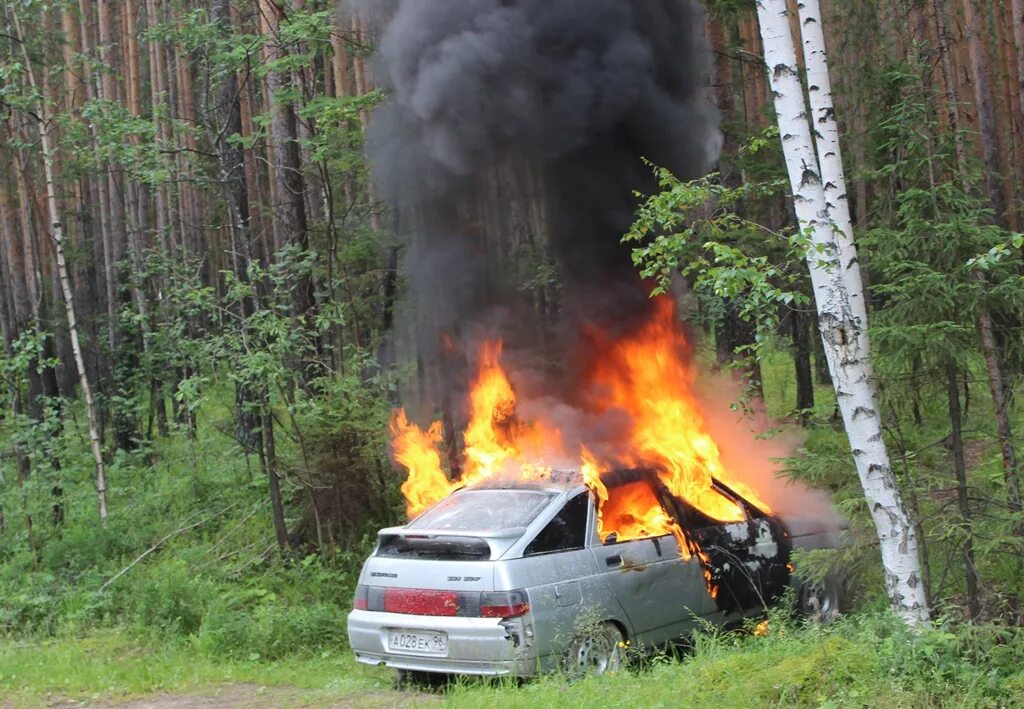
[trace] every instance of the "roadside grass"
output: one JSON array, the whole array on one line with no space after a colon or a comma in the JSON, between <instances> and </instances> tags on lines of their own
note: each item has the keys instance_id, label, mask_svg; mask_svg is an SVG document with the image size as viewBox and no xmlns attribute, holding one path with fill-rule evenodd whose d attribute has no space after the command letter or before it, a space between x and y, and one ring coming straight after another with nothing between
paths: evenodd
<instances>
[{"instance_id":1,"label":"roadside grass","mask_svg":"<svg viewBox=\"0 0 1024 709\"><path fill-rule=\"evenodd\" d=\"M642 670L591 678L574 683L556 675L519 685L509 682L488 683L461 681L448 692L447 704L454 707L500 706L504 708L551 706L563 707L715 707L719 709L759 707L1016 707L1024 693L1024 670L1018 662L1024 642L1018 633L988 628L951 632L943 628L911 632L889 615L854 616L828 628L790 623L774 615L770 633L764 637L735 633L698 637L694 649L681 660L657 656Z\"/></svg>"},{"instance_id":2,"label":"roadside grass","mask_svg":"<svg viewBox=\"0 0 1024 709\"><path fill-rule=\"evenodd\" d=\"M147 640L128 629L98 631L82 638L0 642L0 707L37 707L72 702L105 705L141 699L161 707L160 700L195 699L237 692L258 703L263 696L268 706L395 706L439 704L455 707L630 707L711 706L723 709L734 707L1014 707L1024 693L1024 634L1015 629L991 625L973 627L939 622L934 628L912 631L886 612L851 615L828 628L796 622L783 612L774 611L765 636L742 632L699 634L682 658L659 654L615 675L572 682L557 674L530 681L460 679L436 695L393 691L390 671L358 665L344 647L313 654L294 653L283 660L233 659L203 654L188 640L172 643Z\"/></svg>"},{"instance_id":3,"label":"roadside grass","mask_svg":"<svg viewBox=\"0 0 1024 709\"><path fill-rule=\"evenodd\" d=\"M327 703L351 699L365 694L390 691L391 678L388 672L358 665L345 648L309 656L294 654L280 661L236 660L207 656L191 647L188 642L164 643L155 646L134 637L128 630L104 630L79 638L60 637L43 641L0 641L0 706L28 707L47 706L66 701L93 701L116 702L163 693L188 694L231 684L247 684L270 688L282 687L298 691L304 702Z\"/></svg>"}]
</instances>

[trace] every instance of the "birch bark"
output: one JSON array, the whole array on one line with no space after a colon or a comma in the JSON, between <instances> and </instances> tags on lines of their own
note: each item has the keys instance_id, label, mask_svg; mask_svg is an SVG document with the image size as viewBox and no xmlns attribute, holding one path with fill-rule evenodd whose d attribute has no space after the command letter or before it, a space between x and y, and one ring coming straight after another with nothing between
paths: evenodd
<instances>
[{"instance_id":1,"label":"birch bark","mask_svg":"<svg viewBox=\"0 0 1024 709\"><path fill-rule=\"evenodd\" d=\"M64 299L69 333L86 409L91 448L96 468L96 480L99 514L102 523L106 525L107 516L105 470L98 427L96 408L79 340L72 288L64 252L64 233L57 202L53 165L54 159L49 130L50 117L45 88L41 93L23 39L24 35L17 13L12 13L17 39L21 45L27 78L31 89L38 97L38 110L39 132L44 168L48 214L60 281Z\"/></svg>"},{"instance_id":2,"label":"birch bark","mask_svg":"<svg viewBox=\"0 0 1024 709\"><path fill-rule=\"evenodd\" d=\"M800 29L803 42L813 134L816 144L828 216L833 225L840 270L849 295L851 309L858 326L857 333L860 350L869 352L867 337L867 313L860 268L854 241L853 227L839 137L839 131L834 104L819 0L799 0L798 5Z\"/></svg>"},{"instance_id":3,"label":"birch bark","mask_svg":"<svg viewBox=\"0 0 1024 709\"><path fill-rule=\"evenodd\" d=\"M847 253L839 246L833 227L797 66L796 53L785 0L758 0L757 7L768 70L798 222L808 239L807 258L818 311L819 326L840 409L858 473L878 535L888 595L893 609L909 624L927 622L929 615L920 568L915 530L900 495L885 446L871 378L869 342L862 332L867 319L858 319L849 292L850 285L840 261L845 252L855 260L855 250L851 241ZM862 300L862 287L857 291Z\"/></svg>"}]
</instances>

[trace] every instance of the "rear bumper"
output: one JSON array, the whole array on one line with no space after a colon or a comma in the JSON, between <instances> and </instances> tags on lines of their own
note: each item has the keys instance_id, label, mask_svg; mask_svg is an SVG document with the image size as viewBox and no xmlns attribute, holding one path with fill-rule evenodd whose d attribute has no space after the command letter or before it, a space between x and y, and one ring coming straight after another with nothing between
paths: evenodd
<instances>
[{"instance_id":1,"label":"rear bumper","mask_svg":"<svg viewBox=\"0 0 1024 709\"><path fill-rule=\"evenodd\" d=\"M348 632L350 645L358 661L365 664L382 665L397 669L457 674L526 676L536 674L538 664L522 621L504 621L500 619L424 616L353 610L348 617ZM387 647L389 629L442 631L448 635L448 654L444 657L416 655L392 651Z\"/></svg>"}]
</instances>

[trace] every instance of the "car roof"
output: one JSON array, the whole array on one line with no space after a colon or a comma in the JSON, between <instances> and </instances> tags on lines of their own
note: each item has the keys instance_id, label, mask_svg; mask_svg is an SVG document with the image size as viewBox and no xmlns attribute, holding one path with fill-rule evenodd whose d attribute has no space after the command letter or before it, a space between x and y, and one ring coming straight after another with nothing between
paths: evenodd
<instances>
[{"instance_id":1,"label":"car roof","mask_svg":"<svg viewBox=\"0 0 1024 709\"><path fill-rule=\"evenodd\" d=\"M535 490L561 493L566 491L584 487L582 477L578 472L555 471L551 475L539 480L523 480L511 478L493 478L465 487L460 490Z\"/></svg>"}]
</instances>

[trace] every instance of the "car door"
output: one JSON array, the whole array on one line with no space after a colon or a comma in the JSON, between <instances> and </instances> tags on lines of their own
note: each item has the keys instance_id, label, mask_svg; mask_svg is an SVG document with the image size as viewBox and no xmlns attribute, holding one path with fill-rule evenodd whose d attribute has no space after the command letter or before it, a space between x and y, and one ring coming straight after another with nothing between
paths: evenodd
<instances>
[{"instance_id":1,"label":"car door","mask_svg":"<svg viewBox=\"0 0 1024 709\"><path fill-rule=\"evenodd\" d=\"M592 547L601 581L613 591L627 615L633 627L635 641L647 646L657 645L685 634L692 629L695 620L704 612L710 601L705 585L702 571L696 559L682 557L676 538L672 534L629 541L597 544Z\"/></svg>"},{"instance_id":2,"label":"car door","mask_svg":"<svg viewBox=\"0 0 1024 709\"><path fill-rule=\"evenodd\" d=\"M775 519L765 515L749 515L746 519L737 522L712 524L696 532L696 536L707 558L713 585L717 588L714 604L715 609L728 613L746 613L763 610L781 595L788 585L791 544L780 524Z\"/></svg>"},{"instance_id":3,"label":"car door","mask_svg":"<svg viewBox=\"0 0 1024 709\"><path fill-rule=\"evenodd\" d=\"M533 620L530 630L541 669L553 668L563 656L566 648L578 632L580 623L590 616L601 616L601 620L618 616L616 599L613 594L598 581L593 554L586 546L593 523L590 492L581 492L570 499L525 547L522 558L502 562L497 571L500 586L527 588Z\"/></svg>"}]
</instances>

